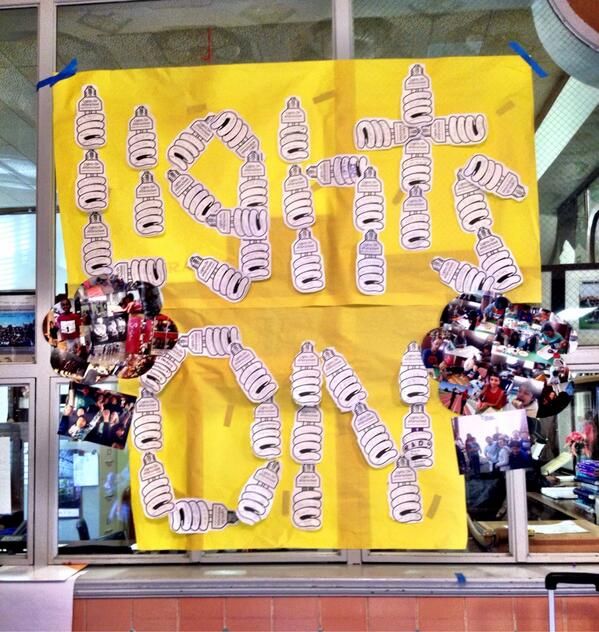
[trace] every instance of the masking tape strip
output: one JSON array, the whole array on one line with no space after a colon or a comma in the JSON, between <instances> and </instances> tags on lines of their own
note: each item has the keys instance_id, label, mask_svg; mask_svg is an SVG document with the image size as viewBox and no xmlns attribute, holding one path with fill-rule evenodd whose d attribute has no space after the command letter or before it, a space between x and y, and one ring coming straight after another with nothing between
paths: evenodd
<instances>
[{"instance_id":1,"label":"masking tape strip","mask_svg":"<svg viewBox=\"0 0 599 632\"><path fill-rule=\"evenodd\" d=\"M335 95L335 91L333 90L331 91L325 92L320 94L313 98L313 103L319 103L334 97Z\"/></svg>"},{"instance_id":2,"label":"masking tape strip","mask_svg":"<svg viewBox=\"0 0 599 632\"><path fill-rule=\"evenodd\" d=\"M282 515L286 516L289 515L290 511L290 499L291 495L289 491L287 490L286 490L282 492Z\"/></svg>"},{"instance_id":3,"label":"masking tape strip","mask_svg":"<svg viewBox=\"0 0 599 632\"><path fill-rule=\"evenodd\" d=\"M502 115L508 111L514 108L515 106L514 102L511 100L509 100L500 107L496 111L497 115Z\"/></svg>"},{"instance_id":4,"label":"masking tape strip","mask_svg":"<svg viewBox=\"0 0 599 632\"><path fill-rule=\"evenodd\" d=\"M226 427L230 427L231 425L234 408L234 404L228 404L226 410L224 420L224 426Z\"/></svg>"},{"instance_id":5,"label":"masking tape strip","mask_svg":"<svg viewBox=\"0 0 599 632\"><path fill-rule=\"evenodd\" d=\"M437 511L441 501L441 496L437 494L436 493L433 497L431 504L427 512L426 516L431 519L434 517Z\"/></svg>"},{"instance_id":6,"label":"masking tape strip","mask_svg":"<svg viewBox=\"0 0 599 632\"><path fill-rule=\"evenodd\" d=\"M524 48L524 47L517 42L511 40L508 44L510 48L524 60L533 70L539 77L543 78L547 77L549 73L543 69L540 65Z\"/></svg>"},{"instance_id":7,"label":"masking tape strip","mask_svg":"<svg viewBox=\"0 0 599 632\"><path fill-rule=\"evenodd\" d=\"M71 77L77 73L78 67L77 69L78 63L77 58L72 58L68 64L63 67L64 68L54 75L45 78L36 83L36 91L43 87L48 86L52 87L54 85L58 82Z\"/></svg>"}]
</instances>

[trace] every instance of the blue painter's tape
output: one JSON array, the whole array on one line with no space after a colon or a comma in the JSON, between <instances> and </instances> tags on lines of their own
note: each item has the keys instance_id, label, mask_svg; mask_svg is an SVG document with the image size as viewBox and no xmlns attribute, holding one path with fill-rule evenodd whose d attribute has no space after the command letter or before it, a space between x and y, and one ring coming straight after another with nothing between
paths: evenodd
<instances>
[{"instance_id":1,"label":"blue painter's tape","mask_svg":"<svg viewBox=\"0 0 599 632\"><path fill-rule=\"evenodd\" d=\"M76 58L73 58L65 67L56 74L39 81L36 85L36 89L38 90L43 87L48 86L53 86L58 82L67 78L71 77L75 75L77 71L77 67L78 63Z\"/></svg>"},{"instance_id":2,"label":"blue painter's tape","mask_svg":"<svg viewBox=\"0 0 599 632\"><path fill-rule=\"evenodd\" d=\"M461 584L466 584L466 578L463 573L457 572L455 574L458 584L463 585Z\"/></svg>"},{"instance_id":3,"label":"blue painter's tape","mask_svg":"<svg viewBox=\"0 0 599 632\"><path fill-rule=\"evenodd\" d=\"M519 43L514 41L510 41L509 44L510 48L517 54L522 57L523 60L530 65L533 70L539 77L543 78L547 77L549 73L543 69L540 65Z\"/></svg>"}]
</instances>

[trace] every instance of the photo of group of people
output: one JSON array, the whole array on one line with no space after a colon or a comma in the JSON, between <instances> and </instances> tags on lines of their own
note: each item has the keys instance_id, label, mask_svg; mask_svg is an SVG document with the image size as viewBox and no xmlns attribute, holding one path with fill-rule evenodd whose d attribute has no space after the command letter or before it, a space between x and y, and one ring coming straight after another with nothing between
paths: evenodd
<instances>
[{"instance_id":1,"label":"photo of group of people","mask_svg":"<svg viewBox=\"0 0 599 632\"><path fill-rule=\"evenodd\" d=\"M59 422L58 434L77 441L87 441L119 449L125 448L135 404L137 398L134 396L96 388L83 384L71 382L67 401Z\"/></svg>"},{"instance_id":2,"label":"photo of group of people","mask_svg":"<svg viewBox=\"0 0 599 632\"><path fill-rule=\"evenodd\" d=\"M453 429L458 465L460 473L476 478L483 474L498 474L513 469L528 468L532 466L531 446L532 442L528 429L526 415L521 411L515 411L478 415L459 416L453 419Z\"/></svg>"},{"instance_id":3,"label":"photo of group of people","mask_svg":"<svg viewBox=\"0 0 599 632\"><path fill-rule=\"evenodd\" d=\"M562 322L549 310L524 304L511 304L504 296L491 296L461 295L445 307L439 327L429 332L422 343L422 356L424 365L439 383L441 402L457 415L476 415L489 412L522 410L528 418L544 418L558 413L571 402L573 391L570 373L561 356L568 351L571 341L575 336L570 325Z\"/></svg>"},{"instance_id":4,"label":"photo of group of people","mask_svg":"<svg viewBox=\"0 0 599 632\"><path fill-rule=\"evenodd\" d=\"M33 362L35 353L35 303L33 295L6 295L0 297L0 362Z\"/></svg>"},{"instance_id":5,"label":"photo of group of people","mask_svg":"<svg viewBox=\"0 0 599 632\"><path fill-rule=\"evenodd\" d=\"M158 288L146 283L125 283L120 277L112 276L91 278L80 286L72 300L64 294L57 296L55 304L44 321L44 335L53 347L51 358L52 366L59 374L84 383L93 384L111 375L126 378L137 377L151 368L156 357L172 347L178 338L177 328L173 321L160 313L162 302Z\"/></svg>"},{"instance_id":6,"label":"photo of group of people","mask_svg":"<svg viewBox=\"0 0 599 632\"><path fill-rule=\"evenodd\" d=\"M581 282L579 293L579 307L588 311L579 320L579 329L599 329L599 281L592 281L590 282Z\"/></svg>"}]
</instances>

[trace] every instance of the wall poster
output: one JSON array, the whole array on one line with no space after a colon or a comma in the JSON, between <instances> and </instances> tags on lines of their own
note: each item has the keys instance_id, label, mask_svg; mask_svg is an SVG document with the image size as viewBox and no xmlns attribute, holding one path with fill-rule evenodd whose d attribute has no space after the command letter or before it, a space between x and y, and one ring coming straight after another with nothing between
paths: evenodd
<instances>
[{"instance_id":1,"label":"wall poster","mask_svg":"<svg viewBox=\"0 0 599 632\"><path fill-rule=\"evenodd\" d=\"M164 313L175 322L180 338L140 379L121 380L119 390L138 395L129 438L136 532L140 549L372 548L419 549L464 549L467 535L464 483L457 468L450 413L442 406L422 364L418 341L439 322L441 310L456 293L503 292L513 301L540 301L540 266L531 73L519 57L472 57L417 60L368 60L82 72L53 87L57 181L71 289L91 276L111 273L160 287Z\"/></svg>"}]
</instances>

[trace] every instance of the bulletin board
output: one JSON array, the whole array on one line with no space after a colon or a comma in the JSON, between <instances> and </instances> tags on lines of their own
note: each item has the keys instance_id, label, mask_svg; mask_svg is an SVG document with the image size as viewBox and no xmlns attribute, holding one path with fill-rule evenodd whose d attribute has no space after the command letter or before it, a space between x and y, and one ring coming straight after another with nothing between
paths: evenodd
<instances>
[{"instance_id":1,"label":"bulletin board","mask_svg":"<svg viewBox=\"0 0 599 632\"><path fill-rule=\"evenodd\" d=\"M242 343L270 373L280 425L280 457L259 459L251 449L251 429L258 413L231 369L232 358L189 354L159 394L162 418L161 445L150 457L129 444L136 535L140 549L247 549L306 548L464 549L467 536L464 481L457 469L450 414L440 403L432 380L426 405L433 445L429 465L416 470L416 480L402 478L407 414L414 411L399 389L400 366L414 361L408 346L438 324L441 310L455 294L474 290L506 292L512 301L538 302L541 298L538 209L536 185L531 71L518 56L412 60L360 60L81 72L53 87L57 187L70 284L75 287L93 272L111 271L159 283L166 312L181 332L218 326L236 327ZM325 348L342 358L362 386L362 403L382 422L399 460L372 466L360 445L351 421L364 410L339 406L335 384L322 378L322 430L317 522L303 522L295 509L299 473L313 473L293 458L294 425L299 407L292 396L293 362L308 341L322 361ZM276 461L253 485L276 478L267 515L251 524L224 513L219 528L183 530L184 515L150 517L142 504L144 481L136 476L150 461L168 477L174 499L195 499L196 515L218 523L212 501L234 513L249 476ZM419 488L410 520L394 516L392 488L401 484ZM121 391L138 394L139 380L121 380Z\"/></svg>"}]
</instances>

